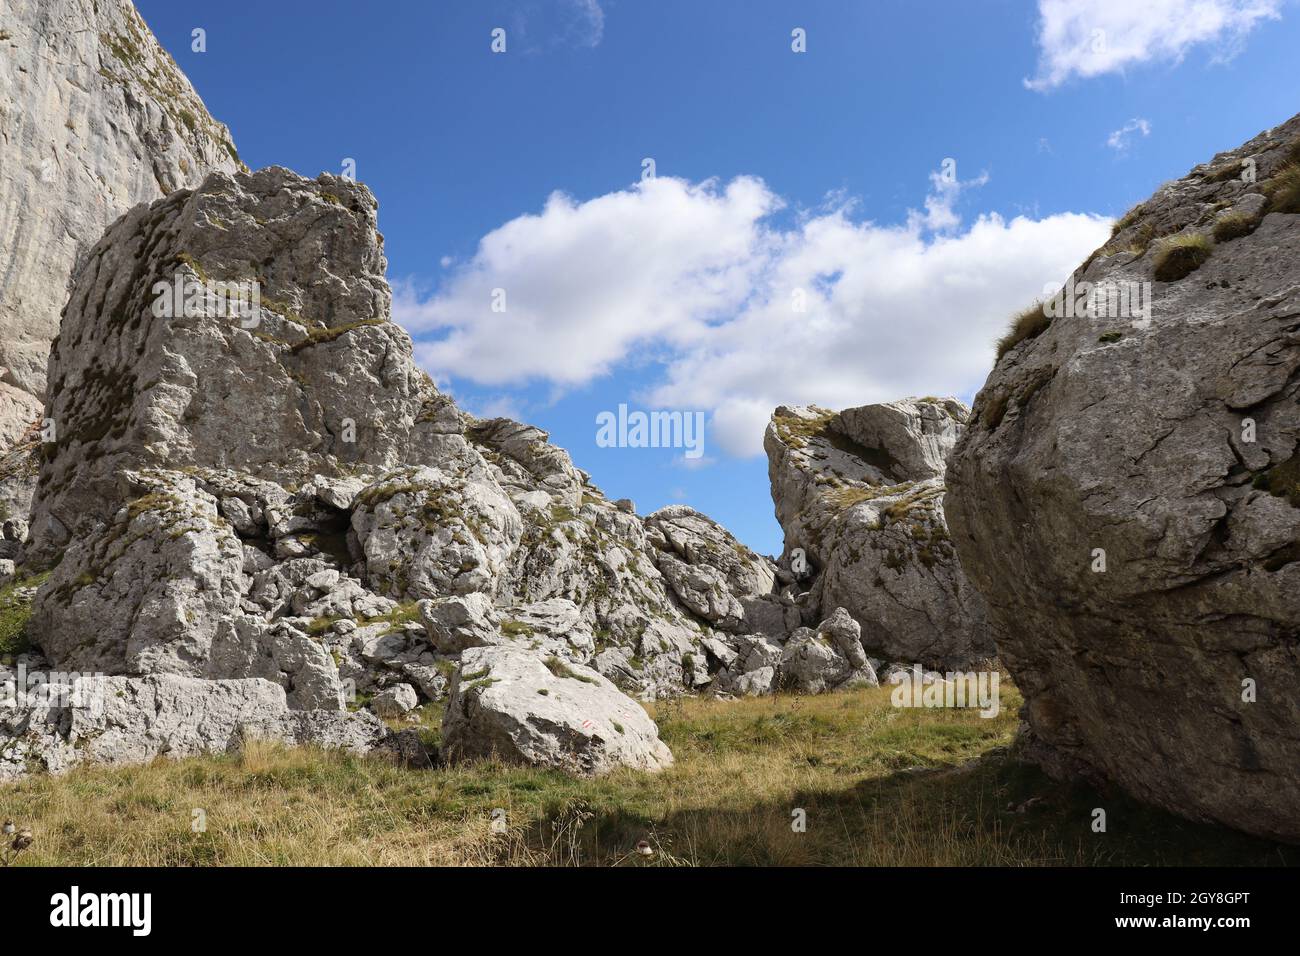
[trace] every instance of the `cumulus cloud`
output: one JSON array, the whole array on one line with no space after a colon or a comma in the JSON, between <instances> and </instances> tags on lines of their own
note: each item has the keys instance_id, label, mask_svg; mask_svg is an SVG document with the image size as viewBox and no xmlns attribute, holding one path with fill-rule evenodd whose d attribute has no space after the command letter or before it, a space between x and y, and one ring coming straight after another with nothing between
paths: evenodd
<instances>
[{"instance_id":1,"label":"cumulus cloud","mask_svg":"<svg viewBox=\"0 0 1300 956\"><path fill-rule=\"evenodd\" d=\"M854 202L840 195L823 208L779 216L786 203L753 177L695 183L663 177L583 202L555 193L539 214L520 216L483 237L473 258L457 266L435 295L422 298L410 284L396 287L395 316L416 336L418 357L438 381L464 380L499 388L539 382L566 389L635 365L639 381L649 382L635 398L657 408L709 411L713 447L741 456L759 452L764 424L778 403L813 403L839 407L914 395L963 393L978 388L992 363L992 344L1011 315L1064 276L1109 235L1109 219L1067 212L1039 219L985 214L965 226L955 206L963 192L983 182L935 178L923 207L895 226L856 219ZM505 290L506 312L492 311L494 290Z\"/></svg>"},{"instance_id":2,"label":"cumulus cloud","mask_svg":"<svg viewBox=\"0 0 1300 956\"><path fill-rule=\"evenodd\" d=\"M1134 133L1140 133L1144 137L1149 136L1151 127L1148 120L1141 118L1134 118L1119 129L1112 132L1107 139L1107 146L1120 152L1126 151L1129 145L1129 141Z\"/></svg>"},{"instance_id":3,"label":"cumulus cloud","mask_svg":"<svg viewBox=\"0 0 1300 956\"><path fill-rule=\"evenodd\" d=\"M1050 0L1039 0L1039 63L1036 77L1024 80L1027 87L1041 91L1056 88L1074 76L1090 78L1149 61L1180 61L1191 47L1201 44L1213 44L1216 58L1228 59L1240 49L1246 35L1262 21L1279 18L1283 0Z\"/></svg>"}]
</instances>

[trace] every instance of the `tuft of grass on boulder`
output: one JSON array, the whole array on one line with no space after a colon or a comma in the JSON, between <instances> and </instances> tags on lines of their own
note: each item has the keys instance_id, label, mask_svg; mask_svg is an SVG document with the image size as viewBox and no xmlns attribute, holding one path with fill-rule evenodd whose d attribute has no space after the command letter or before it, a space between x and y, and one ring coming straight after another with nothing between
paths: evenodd
<instances>
[{"instance_id":1,"label":"tuft of grass on boulder","mask_svg":"<svg viewBox=\"0 0 1300 956\"><path fill-rule=\"evenodd\" d=\"M1014 317L1008 330L997 343L997 356L998 360L1005 356L1010 350L1023 341L1036 337L1046 330L1051 320L1046 314L1044 304L1040 299Z\"/></svg>"},{"instance_id":2,"label":"tuft of grass on boulder","mask_svg":"<svg viewBox=\"0 0 1300 956\"><path fill-rule=\"evenodd\" d=\"M1269 201L1268 212L1273 213L1295 214L1300 213L1300 163L1293 163L1286 166L1263 184L1262 188Z\"/></svg>"},{"instance_id":3,"label":"tuft of grass on boulder","mask_svg":"<svg viewBox=\"0 0 1300 956\"><path fill-rule=\"evenodd\" d=\"M1156 281L1171 282L1180 280L1196 270L1209 259L1212 252L1213 244L1211 238L1199 233L1192 233L1173 237L1163 241L1155 254L1153 276Z\"/></svg>"},{"instance_id":4,"label":"tuft of grass on boulder","mask_svg":"<svg viewBox=\"0 0 1300 956\"><path fill-rule=\"evenodd\" d=\"M1213 235L1216 242L1226 242L1242 237L1251 233L1257 225L1257 221L1254 217L1241 213L1233 213L1224 214L1216 222L1213 229Z\"/></svg>"}]
</instances>

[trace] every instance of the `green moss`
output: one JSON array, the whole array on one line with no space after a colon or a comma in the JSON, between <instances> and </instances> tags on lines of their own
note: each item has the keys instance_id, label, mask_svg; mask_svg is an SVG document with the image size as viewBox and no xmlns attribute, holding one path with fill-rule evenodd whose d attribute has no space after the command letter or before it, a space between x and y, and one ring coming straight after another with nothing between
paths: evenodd
<instances>
[{"instance_id":1,"label":"green moss","mask_svg":"<svg viewBox=\"0 0 1300 956\"><path fill-rule=\"evenodd\" d=\"M600 682L588 676L577 673L557 657L551 656L544 661L545 665L555 677L567 678L594 685Z\"/></svg>"},{"instance_id":2,"label":"green moss","mask_svg":"<svg viewBox=\"0 0 1300 956\"><path fill-rule=\"evenodd\" d=\"M334 624L341 619L337 616L328 615L315 618L308 625L306 629L307 633L313 637L320 637L331 629Z\"/></svg>"},{"instance_id":3,"label":"green moss","mask_svg":"<svg viewBox=\"0 0 1300 956\"><path fill-rule=\"evenodd\" d=\"M387 324L387 320L381 319L366 319L338 326L311 329L305 339L291 346L290 351L296 353L310 347L330 342L344 335L362 328Z\"/></svg>"},{"instance_id":4,"label":"green moss","mask_svg":"<svg viewBox=\"0 0 1300 956\"><path fill-rule=\"evenodd\" d=\"M19 575L9 582L0 587L0 661L11 662L16 655L29 651L32 645L27 632L27 626L31 616L32 596L23 597L20 592L41 586L49 577L51 572L46 571L36 575Z\"/></svg>"},{"instance_id":5,"label":"green moss","mask_svg":"<svg viewBox=\"0 0 1300 956\"><path fill-rule=\"evenodd\" d=\"M1112 331L1101 334L1098 339L1098 343L1109 344L1120 341L1123 337L1123 333L1119 331Z\"/></svg>"},{"instance_id":6,"label":"green moss","mask_svg":"<svg viewBox=\"0 0 1300 956\"><path fill-rule=\"evenodd\" d=\"M525 623L515 619L508 619L500 625L501 632L507 636L515 638L532 636L535 632L533 627Z\"/></svg>"},{"instance_id":7,"label":"green moss","mask_svg":"<svg viewBox=\"0 0 1300 956\"><path fill-rule=\"evenodd\" d=\"M1266 491L1274 496L1286 498L1293 507L1300 507L1300 453L1296 453L1288 460L1255 476L1253 486L1260 490Z\"/></svg>"},{"instance_id":8,"label":"green moss","mask_svg":"<svg viewBox=\"0 0 1300 956\"><path fill-rule=\"evenodd\" d=\"M1192 233L1165 240L1158 247L1153 265L1153 276L1157 281L1171 282L1180 280L1196 270L1208 260L1212 252L1213 244L1211 238L1199 233Z\"/></svg>"}]
</instances>

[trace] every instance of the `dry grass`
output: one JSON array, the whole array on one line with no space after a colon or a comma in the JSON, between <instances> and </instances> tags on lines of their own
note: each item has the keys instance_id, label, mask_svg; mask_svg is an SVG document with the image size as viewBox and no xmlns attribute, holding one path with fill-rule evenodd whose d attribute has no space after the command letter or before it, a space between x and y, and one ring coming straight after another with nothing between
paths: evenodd
<instances>
[{"instance_id":1,"label":"dry grass","mask_svg":"<svg viewBox=\"0 0 1300 956\"><path fill-rule=\"evenodd\" d=\"M1190 233L1167 239L1162 241L1156 253L1153 264L1153 276L1156 281L1171 282L1180 280L1197 269L1208 260L1212 252L1213 244L1211 238L1199 233Z\"/></svg>"},{"instance_id":2,"label":"dry grass","mask_svg":"<svg viewBox=\"0 0 1300 956\"><path fill-rule=\"evenodd\" d=\"M1243 213L1234 213L1223 214L1215 223L1213 230L1213 235L1216 242L1226 242L1242 237L1251 233L1257 225L1258 219Z\"/></svg>"},{"instance_id":3,"label":"dry grass","mask_svg":"<svg viewBox=\"0 0 1300 956\"><path fill-rule=\"evenodd\" d=\"M1037 336L1047 329L1051 319L1046 315L1043 301L1037 301L1014 317L1007 332L998 341L996 347L998 360L1005 356L1010 350L1023 341Z\"/></svg>"},{"instance_id":4,"label":"dry grass","mask_svg":"<svg viewBox=\"0 0 1300 956\"><path fill-rule=\"evenodd\" d=\"M662 703L652 709L679 762L656 775L621 771L596 780L577 780L557 773L485 762L432 770L403 769L377 759L258 745L234 755L113 769L80 769L62 778L39 777L0 788L0 816L33 828L36 843L21 857L21 864L122 865L633 865L786 864L919 865L1278 862L1294 851L1177 820L1108 795L1052 783L1005 753L1016 726L1019 695L1004 682L1001 714L986 720L972 711L896 709L884 688L806 698L785 696L726 702L693 699ZM1090 832L1091 807L1109 808L1110 834ZM492 812L505 810L506 833L492 833ZM796 808L807 811L806 833L791 827ZM206 832L192 830L195 809L206 811ZM649 858L634 852L642 839L655 851Z\"/></svg>"},{"instance_id":5,"label":"dry grass","mask_svg":"<svg viewBox=\"0 0 1300 956\"><path fill-rule=\"evenodd\" d=\"M1269 199L1268 212L1294 214L1300 213L1300 160L1286 165L1262 186ZM1300 152L1300 145L1293 151Z\"/></svg>"}]
</instances>

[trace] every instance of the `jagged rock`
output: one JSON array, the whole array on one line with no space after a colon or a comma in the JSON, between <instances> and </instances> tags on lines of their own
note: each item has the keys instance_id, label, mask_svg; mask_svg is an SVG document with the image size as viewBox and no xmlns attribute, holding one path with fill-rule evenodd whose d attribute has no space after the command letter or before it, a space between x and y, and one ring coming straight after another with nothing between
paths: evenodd
<instances>
[{"instance_id":1,"label":"jagged rock","mask_svg":"<svg viewBox=\"0 0 1300 956\"><path fill-rule=\"evenodd\" d=\"M3 384L39 399L44 395L47 359L74 268L107 225L132 206L186 186L195 186L211 170L235 171L240 165L227 128L211 118L194 89L127 0L10 0L6 2L0 51L0 132L6 159L0 166L0 363ZM6 419L3 401L18 401L31 421L31 405L10 391L0 389L0 423ZM7 429L0 427L0 451L12 447Z\"/></svg>"},{"instance_id":2,"label":"jagged rock","mask_svg":"<svg viewBox=\"0 0 1300 956\"><path fill-rule=\"evenodd\" d=\"M1150 312L1053 318L1040 333L1010 343L975 402L974 417L950 459L948 507L956 548L1001 628L999 650L1025 700L1033 752L1055 773L1084 769L1170 811L1285 840L1300 841L1300 710L1295 689L1300 686L1300 498L1295 490L1300 448L1300 206L1281 213L1277 176L1300 156L1299 116L1164 187L1117 223L1115 238L1077 270L1072 279L1118 290L1120 282L1151 283ZM1264 210L1237 238L1221 238L1198 269L1176 281L1153 280L1164 235L1209 235L1224 208Z\"/></svg>"},{"instance_id":3,"label":"jagged rock","mask_svg":"<svg viewBox=\"0 0 1300 956\"><path fill-rule=\"evenodd\" d=\"M963 428L968 410L954 399L910 399L834 412L812 407L778 407L764 437L776 514L785 534L784 565L788 568L797 548L802 550L809 568L801 575L792 573L794 597L807 589L798 606L808 623L841 606L861 625L867 647L887 658L957 666L994 653L982 599L966 580L951 548L944 513L943 460Z\"/></svg>"},{"instance_id":4,"label":"jagged rock","mask_svg":"<svg viewBox=\"0 0 1300 956\"><path fill-rule=\"evenodd\" d=\"M364 556L368 583L376 590L396 598L426 599L449 593L459 594L493 590L505 563L519 542L522 526L518 512L492 476L481 458L466 445L455 458L445 458L435 467L411 468L389 474L360 493L351 525Z\"/></svg>"},{"instance_id":5,"label":"jagged rock","mask_svg":"<svg viewBox=\"0 0 1300 956\"><path fill-rule=\"evenodd\" d=\"M121 477L130 504L122 506L98 533L80 536L69 545L61 561L37 596L29 629L58 669L111 674L167 673L194 676L233 676L207 674L214 641L240 603L244 555L240 540L229 525L218 519L216 500L198 489L192 479L178 472L155 471L143 472L124 471Z\"/></svg>"},{"instance_id":6,"label":"jagged rock","mask_svg":"<svg viewBox=\"0 0 1300 956\"><path fill-rule=\"evenodd\" d=\"M69 684L66 697L49 696L46 705L0 709L0 780L16 779L37 767L59 774L80 763L137 764L162 756L181 757L234 750L250 739L338 748L361 754L386 748L393 736L372 713L329 711L291 711L282 688L266 680L206 680L169 675L146 677L80 677Z\"/></svg>"},{"instance_id":7,"label":"jagged rock","mask_svg":"<svg viewBox=\"0 0 1300 956\"><path fill-rule=\"evenodd\" d=\"M706 643L705 648L723 667L713 683L713 693L742 696L768 693L776 689L815 693L853 686L878 686L878 680L873 666L863 650L860 625L841 606L815 628L797 628L781 645L760 636L745 636L738 639L738 648L720 647L716 640Z\"/></svg>"},{"instance_id":8,"label":"jagged rock","mask_svg":"<svg viewBox=\"0 0 1300 956\"><path fill-rule=\"evenodd\" d=\"M481 593L471 593L464 595L455 595L435 601L427 600L419 602L419 613L427 633L438 651L445 654L455 655L471 647L486 646L496 642L500 634L500 619L489 596Z\"/></svg>"},{"instance_id":9,"label":"jagged rock","mask_svg":"<svg viewBox=\"0 0 1300 956\"><path fill-rule=\"evenodd\" d=\"M516 647L501 646L467 649L454 676L442 726L444 754L451 760L495 756L508 762L558 768L584 776L600 775L621 766L654 771L672 765L671 751L659 740L657 728L641 706L591 668L542 657Z\"/></svg>"},{"instance_id":10,"label":"jagged rock","mask_svg":"<svg viewBox=\"0 0 1300 956\"><path fill-rule=\"evenodd\" d=\"M439 462L462 453L467 443L433 385L412 363L410 338L389 320L390 301L373 197L365 187L327 174L312 182L275 167L252 174L212 174L201 186L131 210L94 246L76 281L50 361L51 379L47 415L58 424L57 443L48 447L33 508L31 560L48 561L73 537L107 519L121 503L115 476L124 468L225 469L283 488L361 472L383 474L407 461ZM180 319L154 315L162 295L154 286L179 277L212 290L217 282L259 282L260 308L254 328L216 301L201 296ZM282 501L271 509L278 511L274 536L322 533L323 515L295 526L297 506L284 510Z\"/></svg>"},{"instance_id":11,"label":"jagged rock","mask_svg":"<svg viewBox=\"0 0 1300 956\"><path fill-rule=\"evenodd\" d=\"M655 563L682 604L694 613L722 629L736 631L750 631L774 628L779 635L784 635L784 617L772 596L775 579L775 565L742 545L717 523L687 506L677 505L661 509L645 519L647 541L655 548ZM778 608L774 615L767 608Z\"/></svg>"},{"instance_id":12,"label":"jagged rock","mask_svg":"<svg viewBox=\"0 0 1300 956\"><path fill-rule=\"evenodd\" d=\"M648 520L607 499L539 429L501 419L479 421L459 411L412 362L410 337L392 322L374 197L362 186L326 175L312 181L273 167L253 174L219 175L126 214L106 232L78 276L52 356L48 416L58 423L57 440L45 446L26 558L54 569L39 595L28 633L57 666L126 675L174 674L211 679L264 678L281 686L291 711L339 713L346 702L409 684L428 700L446 699L457 658L494 644L573 666L594 664L631 693L650 698L706 688L722 665L700 646L724 627L782 638L800 617L793 599L772 593L778 571L700 514L671 508ZM262 303L256 314L223 309L215 292L168 318L165 296L179 278L196 290L214 292L221 282L257 281Z\"/></svg>"}]
</instances>

